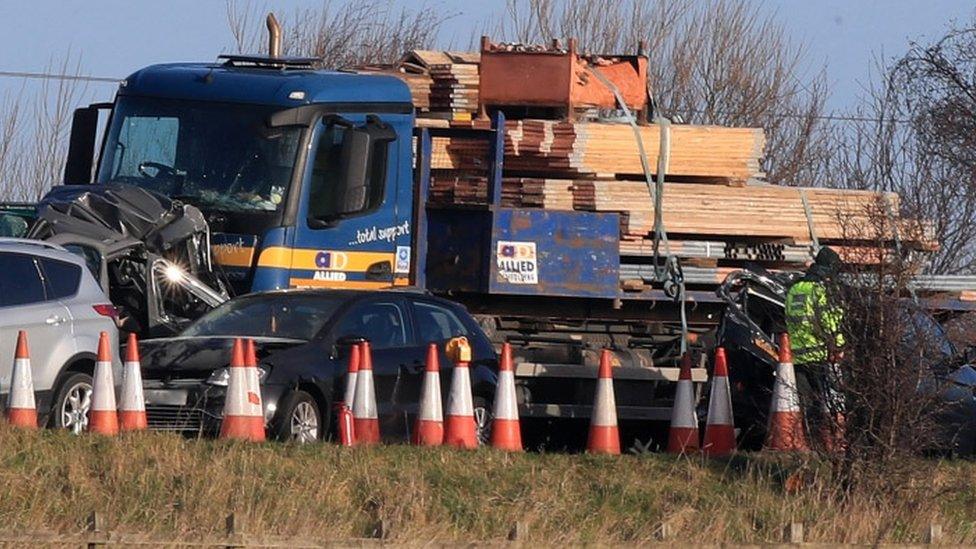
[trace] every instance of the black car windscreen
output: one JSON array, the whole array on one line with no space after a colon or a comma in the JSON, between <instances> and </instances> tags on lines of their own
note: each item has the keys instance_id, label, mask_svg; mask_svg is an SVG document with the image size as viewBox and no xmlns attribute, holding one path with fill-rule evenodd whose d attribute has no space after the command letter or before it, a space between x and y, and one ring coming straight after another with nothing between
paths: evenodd
<instances>
[{"instance_id":1,"label":"black car windscreen","mask_svg":"<svg viewBox=\"0 0 976 549\"><path fill-rule=\"evenodd\" d=\"M186 336L230 336L253 337L275 337L306 340L311 340L329 320L344 301L338 297L322 296L275 294L274 295L250 296L235 299L224 304L199 319L187 328L181 335Z\"/></svg>"}]
</instances>

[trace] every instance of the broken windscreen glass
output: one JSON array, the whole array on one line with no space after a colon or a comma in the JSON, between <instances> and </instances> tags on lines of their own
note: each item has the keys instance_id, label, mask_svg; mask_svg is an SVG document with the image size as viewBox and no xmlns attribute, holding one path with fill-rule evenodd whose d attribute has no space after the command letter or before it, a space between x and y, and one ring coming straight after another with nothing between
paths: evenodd
<instances>
[{"instance_id":1,"label":"broken windscreen glass","mask_svg":"<svg viewBox=\"0 0 976 549\"><path fill-rule=\"evenodd\" d=\"M118 99L109 130L98 176L98 183L116 182L132 184L209 209L232 211L276 211L284 201L294 168L302 129L298 127L268 128L266 119L278 107L127 96Z\"/></svg>"}]
</instances>

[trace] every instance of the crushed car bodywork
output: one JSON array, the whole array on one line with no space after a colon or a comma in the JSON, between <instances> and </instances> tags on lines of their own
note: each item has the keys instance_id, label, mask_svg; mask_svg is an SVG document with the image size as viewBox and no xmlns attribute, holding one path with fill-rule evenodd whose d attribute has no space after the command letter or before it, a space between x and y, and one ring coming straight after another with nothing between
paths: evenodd
<instances>
[{"instance_id":1,"label":"crushed car bodywork","mask_svg":"<svg viewBox=\"0 0 976 549\"><path fill-rule=\"evenodd\" d=\"M196 318L229 298L226 285L214 272L211 259L209 228L201 212L195 207L131 185L112 184L55 187L38 205L38 217L26 236L61 245L85 257L95 276L119 311L123 327L144 336L157 336L175 333L189 321Z\"/></svg>"}]
</instances>

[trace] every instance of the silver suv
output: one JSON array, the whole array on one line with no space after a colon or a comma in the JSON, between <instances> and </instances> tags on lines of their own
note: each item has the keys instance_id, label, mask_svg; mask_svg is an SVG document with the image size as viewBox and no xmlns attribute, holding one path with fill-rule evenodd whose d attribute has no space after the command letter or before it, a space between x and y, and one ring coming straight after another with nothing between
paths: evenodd
<instances>
[{"instance_id":1,"label":"silver suv","mask_svg":"<svg viewBox=\"0 0 976 549\"><path fill-rule=\"evenodd\" d=\"M9 392L16 340L19 329L27 331L34 386L36 393L39 418L46 425L80 432L86 424L92 385L92 377L100 332L105 331L110 335L114 370L118 373L120 365L117 355L118 337L114 308L82 259L59 246L34 240L1 238L0 243L0 394L4 400Z\"/></svg>"}]
</instances>

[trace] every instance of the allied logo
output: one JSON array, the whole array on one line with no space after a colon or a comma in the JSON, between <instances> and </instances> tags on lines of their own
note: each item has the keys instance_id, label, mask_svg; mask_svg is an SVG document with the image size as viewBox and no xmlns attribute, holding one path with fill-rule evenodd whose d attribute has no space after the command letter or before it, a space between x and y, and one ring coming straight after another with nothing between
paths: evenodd
<instances>
[{"instance_id":1,"label":"allied logo","mask_svg":"<svg viewBox=\"0 0 976 549\"><path fill-rule=\"evenodd\" d=\"M316 254L315 261L316 267L319 269L344 270L348 265L348 258L347 254L343 252L327 251L321 251Z\"/></svg>"}]
</instances>

